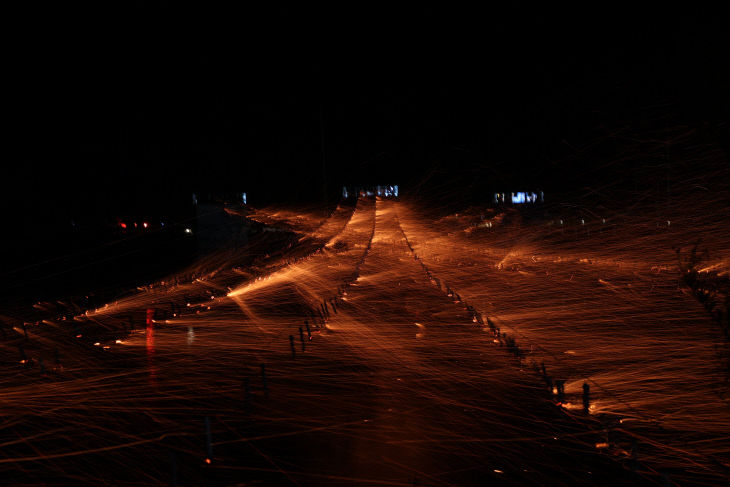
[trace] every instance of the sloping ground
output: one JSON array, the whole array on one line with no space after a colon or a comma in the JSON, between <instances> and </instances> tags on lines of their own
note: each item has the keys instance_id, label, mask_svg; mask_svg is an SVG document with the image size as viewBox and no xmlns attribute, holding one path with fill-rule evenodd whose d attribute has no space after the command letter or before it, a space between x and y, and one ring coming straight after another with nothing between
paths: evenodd
<instances>
[{"instance_id":1,"label":"sloping ground","mask_svg":"<svg viewBox=\"0 0 730 487\"><path fill-rule=\"evenodd\" d=\"M1 342L7 357L14 345L24 344L26 363L6 362L2 378L2 455L0 463L3 478L14 484L95 485L347 485L635 485L643 479L592 448L605 434L586 418L568 417L553 405L536 375L494 343L493 334L475 323L469 310L436 287L408 249L392 207L363 200L342 230L330 235L321 250L294 258L285 256L260 265L268 270L252 279L230 270L172 286L156 286L73 320L50 320L28 329L28 338Z\"/></svg>"},{"instance_id":2,"label":"sloping ground","mask_svg":"<svg viewBox=\"0 0 730 487\"><path fill-rule=\"evenodd\" d=\"M672 472L672 479L683 485L706 482L712 485L728 475L730 458L726 440L730 435L730 407L722 356L725 345L719 329L708 314L680 283L673 261L677 259L668 241L678 242L666 228L652 228L638 217L623 227L615 225L610 230L592 226L592 233L560 231L545 225L500 225L478 233L459 232L442 224L433 224L404 204L396 207L404 230L415 251L433 273L519 343L530 363L544 364L551 378L565 380L568 410L580 409L582 385L588 381L592 394L591 412L603 419L607 427L623 429L627 436L612 449L630 452L632 440L636 442L644 468ZM717 235L728 228L708 227L708 232L718 244ZM690 231L686 229L671 232L676 237Z\"/></svg>"}]
</instances>

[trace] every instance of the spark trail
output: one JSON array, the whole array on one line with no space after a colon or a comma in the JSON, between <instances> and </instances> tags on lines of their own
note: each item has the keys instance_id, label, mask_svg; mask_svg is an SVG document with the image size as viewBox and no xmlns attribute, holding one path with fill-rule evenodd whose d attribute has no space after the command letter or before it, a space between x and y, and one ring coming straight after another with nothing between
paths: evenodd
<instances>
[{"instance_id":1,"label":"spark trail","mask_svg":"<svg viewBox=\"0 0 730 487\"><path fill-rule=\"evenodd\" d=\"M246 266L232 252L217 254L195 269L64 321L44 307L47 318L29 326L28 341L16 331L0 343L6 359L3 373L0 472L14 484L97 485L135 484L224 485L260 482L266 485L632 485L657 482L660 476L643 464L638 467L618 454L615 461L594 448L607 439L602 423L589 417L563 413L529 364L510 355L488 327L480 325L464 302L446 294L415 257L408 244L468 301L508 329L527 334L492 303L516 301L492 275L480 281L476 274L489 254L437 236L439 228L418 229L414 212L399 204L362 198L354 209L341 207L323 222L315 215L260 210L254 217L269 224L281 222L298 236L281 251L264 254ZM561 349L534 334L524 338L553 354ZM617 407L609 395L598 394L595 413ZM590 334L574 319L575 330L590 344ZM572 397L577 376L566 374L568 392ZM610 382L594 374L585 376L611 390ZM17 344L23 343L27 361L20 365ZM474 259L474 273L464 273L466 259ZM551 329L550 337L560 344L560 332ZM588 370L581 362L565 371ZM605 293L615 293L599 282L595 287ZM48 370L42 374L38 366L42 358ZM525 276L525 292L532 292Z\"/></svg>"},{"instance_id":2,"label":"spark trail","mask_svg":"<svg viewBox=\"0 0 730 487\"><path fill-rule=\"evenodd\" d=\"M425 226L423 217L405 205L397 205L402 226L415 251L436 276L453 285L462 297L489 316L503 330L516 337L520 345L530 350L528 361L545 364L551 375L566 380L567 409L580 410L581 385L587 380L596 392L590 411L645 441L642 455L648 463L666 471L682 466L692 473L675 472L672 479L691 482L696 475L721 478L727 475L730 459L726 445L730 432L730 405L717 351L723 347L721 335L709 316L688 293L678 289L673 253L661 234L658 238L648 233L628 240L625 233L619 238L594 231L594 239L554 245L542 229L523 229L518 235L505 228L480 236L453 230L453 226L442 222Z\"/></svg>"}]
</instances>

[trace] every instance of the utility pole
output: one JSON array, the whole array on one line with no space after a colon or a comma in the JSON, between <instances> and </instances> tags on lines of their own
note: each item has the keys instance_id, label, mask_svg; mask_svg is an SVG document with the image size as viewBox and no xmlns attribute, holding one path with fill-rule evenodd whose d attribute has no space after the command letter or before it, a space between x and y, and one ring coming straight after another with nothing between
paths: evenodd
<instances>
[{"instance_id":1,"label":"utility pole","mask_svg":"<svg viewBox=\"0 0 730 487\"><path fill-rule=\"evenodd\" d=\"M323 104L320 100L320 130L321 142L322 164L322 174L323 196L323 201L326 205L327 201L327 186L326 163L326 154L324 122L324 115Z\"/></svg>"},{"instance_id":2,"label":"utility pole","mask_svg":"<svg viewBox=\"0 0 730 487\"><path fill-rule=\"evenodd\" d=\"M666 203L667 207L666 219L668 222L670 219L670 204L671 200L670 193L670 177L671 161L669 155L669 142L665 142L665 155L666 177Z\"/></svg>"}]
</instances>

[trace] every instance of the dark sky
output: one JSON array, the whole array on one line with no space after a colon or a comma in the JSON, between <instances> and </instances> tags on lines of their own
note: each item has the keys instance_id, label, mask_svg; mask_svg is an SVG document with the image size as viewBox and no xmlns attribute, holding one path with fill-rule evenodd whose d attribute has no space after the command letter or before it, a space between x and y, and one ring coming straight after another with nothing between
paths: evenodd
<instances>
[{"instance_id":1,"label":"dark sky","mask_svg":"<svg viewBox=\"0 0 730 487\"><path fill-rule=\"evenodd\" d=\"M576 163L560 163L569 145L577 145L598 127L640 120L643 107L669 100L672 123L708 123L728 128L728 36L719 12L693 6L691 11L617 6L552 9L554 4L537 7L522 2L481 10L413 7L389 8L217 8L206 2L141 2L114 7L58 7L18 12L6 67L9 134L4 196L21 218L46 212L50 205L59 214L117 211L126 205L158 205L193 191L246 191L257 202L322 199L324 178L330 195L336 195L343 184L399 183L408 187L431 175L450 173L475 186L558 187Z\"/></svg>"}]
</instances>

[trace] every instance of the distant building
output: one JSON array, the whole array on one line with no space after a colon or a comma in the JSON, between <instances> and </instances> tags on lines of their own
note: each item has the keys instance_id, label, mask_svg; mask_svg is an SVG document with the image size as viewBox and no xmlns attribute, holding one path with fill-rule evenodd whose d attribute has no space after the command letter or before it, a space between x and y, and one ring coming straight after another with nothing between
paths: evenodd
<instances>
[{"instance_id":1,"label":"distant building","mask_svg":"<svg viewBox=\"0 0 730 487\"><path fill-rule=\"evenodd\" d=\"M386 198L397 198L399 195L399 185L378 185L376 186L356 187L352 186L348 187L343 185L342 197L346 199L351 196L358 195L361 197L371 197L376 196Z\"/></svg>"},{"instance_id":2,"label":"distant building","mask_svg":"<svg viewBox=\"0 0 730 487\"><path fill-rule=\"evenodd\" d=\"M538 192L522 192L500 193L495 193L493 201L495 205L512 205L529 204L544 203L544 193L540 191Z\"/></svg>"}]
</instances>

